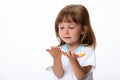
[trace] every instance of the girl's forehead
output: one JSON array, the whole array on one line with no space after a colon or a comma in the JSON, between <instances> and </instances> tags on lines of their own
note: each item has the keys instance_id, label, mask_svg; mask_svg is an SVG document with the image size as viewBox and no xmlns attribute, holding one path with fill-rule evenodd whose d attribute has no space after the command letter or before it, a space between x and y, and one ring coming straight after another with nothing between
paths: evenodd
<instances>
[{"instance_id":1,"label":"girl's forehead","mask_svg":"<svg viewBox=\"0 0 120 80\"><path fill-rule=\"evenodd\" d=\"M73 22L62 22L57 25L59 26L79 26L79 25Z\"/></svg>"}]
</instances>

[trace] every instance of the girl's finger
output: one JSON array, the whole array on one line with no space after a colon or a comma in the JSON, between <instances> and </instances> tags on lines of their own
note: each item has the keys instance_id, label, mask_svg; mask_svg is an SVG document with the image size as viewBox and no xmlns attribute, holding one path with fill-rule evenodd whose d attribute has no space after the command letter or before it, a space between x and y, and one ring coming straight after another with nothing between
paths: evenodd
<instances>
[{"instance_id":1,"label":"girl's finger","mask_svg":"<svg viewBox=\"0 0 120 80\"><path fill-rule=\"evenodd\" d=\"M51 50L50 49L46 49L46 51L50 52Z\"/></svg>"},{"instance_id":2,"label":"girl's finger","mask_svg":"<svg viewBox=\"0 0 120 80\"><path fill-rule=\"evenodd\" d=\"M67 56L67 53L62 51L61 51L63 55Z\"/></svg>"}]
</instances>

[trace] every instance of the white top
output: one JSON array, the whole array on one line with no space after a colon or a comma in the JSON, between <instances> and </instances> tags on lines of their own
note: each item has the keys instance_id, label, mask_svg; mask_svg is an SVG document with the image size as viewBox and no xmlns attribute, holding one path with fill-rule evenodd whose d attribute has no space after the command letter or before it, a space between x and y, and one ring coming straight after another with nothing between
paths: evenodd
<instances>
[{"instance_id":1,"label":"white top","mask_svg":"<svg viewBox=\"0 0 120 80\"><path fill-rule=\"evenodd\" d=\"M87 53L82 57L78 58L78 61L81 66L85 66L92 65L92 68L84 80L93 80L93 70L95 69L96 65L95 51L93 47L85 47L80 45L76 50L75 48L74 52L77 54L83 52ZM65 72L63 77L59 79L57 78L53 72L51 67L48 67L46 70L50 72L49 75L50 75L49 78L50 76L49 80L77 80L73 72L68 59L66 56L62 55L62 60L61 58L62 62L62 63L64 71ZM61 50L66 51L64 52L68 52L68 50L66 46L66 44L62 46L61 45Z\"/></svg>"}]
</instances>

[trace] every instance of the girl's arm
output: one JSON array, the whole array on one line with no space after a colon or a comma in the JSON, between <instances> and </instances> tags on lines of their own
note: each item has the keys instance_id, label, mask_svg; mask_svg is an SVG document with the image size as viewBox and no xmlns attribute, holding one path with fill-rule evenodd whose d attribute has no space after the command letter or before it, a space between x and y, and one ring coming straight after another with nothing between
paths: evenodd
<instances>
[{"instance_id":1,"label":"girl's arm","mask_svg":"<svg viewBox=\"0 0 120 80\"><path fill-rule=\"evenodd\" d=\"M64 52L63 54L68 57L69 60L73 71L77 79L80 80L86 77L86 76L89 72L91 70L92 66L90 66L82 67L79 63L77 59L79 56L74 53L70 54L72 53L69 54Z\"/></svg>"},{"instance_id":2,"label":"girl's arm","mask_svg":"<svg viewBox=\"0 0 120 80\"><path fill-rule=\"evenodd\" d=\"M47 49L47 50L53 58L53 65L52 69L55 75L59 78L61 78L64 74L64 72L61 60L62 52L58 47L51 47L51 49Z\"/></svg>"},{"instance_id":3,"label":"girl's arm","mask_svg":"<svg viewBox=\"0 0 120 80\"><path fill-rule=\"evenodd\" d=\"M85 76L86 78L86 76L89 72L92 67L93 66L89 66L81 67L82 66L78 63L77 59L75 60L70 60L70 63L72 67L72 69L77 79L80 80L84 78Z\"/></svg>"},{"instance_id":4,"label":"girl's arm","mask_svg":"<svg viewBox=\"0 0 120 80\"><path fill-rule=\"evenodd\" d=\"M57 58L58 59L54 59L53 66L52 68L55 75L59 78L60 78L64 75L64 71L62 65L61 59Z\"/></svg>"}]
</instances>

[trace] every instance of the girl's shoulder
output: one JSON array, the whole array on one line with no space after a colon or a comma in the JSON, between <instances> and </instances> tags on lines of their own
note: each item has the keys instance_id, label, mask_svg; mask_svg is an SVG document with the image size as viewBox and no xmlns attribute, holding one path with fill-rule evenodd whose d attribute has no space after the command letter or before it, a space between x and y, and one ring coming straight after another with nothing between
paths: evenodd
<instances>
[{"instance_id":1,"label":"girl's shoulder","mask_svg":"<svg viewBox=\"0 0 120 80\"><path fill-rule=\"evenodd\" d=\"M82 45L83 48L90 49L94 49L95 50L94 46Z\"/></svg>"},{"instance_id":2,"label":"girl's shoulder","mask_svg":"<svg viewBox=\"0 0 120 80\"><path fill-rule=\"evenodd\" d=\"M92 46L84 46L83 44L82 49L83 50L87 52L94 52L95 50L96 49Z\"/></svg>"}]
</instances>

